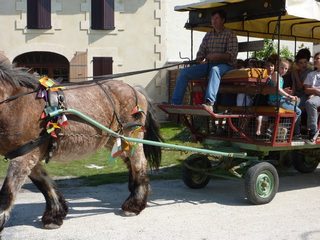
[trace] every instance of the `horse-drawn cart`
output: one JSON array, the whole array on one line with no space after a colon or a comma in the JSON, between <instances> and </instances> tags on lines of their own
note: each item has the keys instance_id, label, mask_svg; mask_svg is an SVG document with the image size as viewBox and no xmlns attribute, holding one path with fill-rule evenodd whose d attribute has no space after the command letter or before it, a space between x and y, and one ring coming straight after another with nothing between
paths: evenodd
<instances>
[{"instance_id":1,"label":"horse-drawn cart","mask_svg":"<svg viewBox=\"0 0 320 240\"><path fill-rule=\"evenodd\" d=\"M130 215L138 214L147 206L147 197L150 189L147 174L147 165L160 167L161 147L196 153L186 159L183 172L183 178L186 185L192 188L201 188L207 185L211 175L235 176L239 178L245 178L245 186L248 199L255 204L269 203L277 193L279 182L276 166L291 162L299 172L313 172L319 164L320 141L316 140L314 145L307 145L304 140L293 141L293 131L296 114L278 107L262 106L250 106L218 105L215 112L199 105L199 95L205 86L199 85L197 79L190 83L191 103L180 106L165 104L158 106L165 112L182 116L193 135L209 147L203 148L195 148L165 143L161 142L158 125L155 119L153 106L143 90L120 81L110 81L111 78L126 76L133 73L118 74L88 81L55 85L54 81L45 77L40 79L21 69L0 62L0 154L10 160L5 180L0 191L0 232L4 228L17 195L28 176L45 197L46 205L42 218L44 228L54 229L60 227L68 212L68 207L64 196L57 188L43 166L42 160L68 161L77 159L82 155L91 153L103 147L111 148L112 155L123 159L129 171L128 185L129 195L122 205L124 213ZM241 35L257 37L272 37L277 33L279 39L287 39L320 42L320 9L319 2L315 0L212 0L175 8L179 11L190 11L187 27L193 30L207 30L210 26L210 16L213 8L224 8L229 14L227 26ZM273 91L265 85L263 69L248 69L241 73L237 72L225 75L220 87L220 94L267 94ZM258 115L268 120L263 125L269 134L255 136L255 120ZM152 70L133 72L138 74ZM19 121L13 121L13 117Z\"/></svg>"},{"instance_id":2,"label":"horse-drawn cart","mask_svg":"<svg viewBox=\"0 0 320 240\"><path fill-rule=\"evenodd\" d=\"M214 112L201 105L201 96L206 86L203 81L196 80L189 82L189 103L181 105L162 104L158 106L165 112L172 115L180 115L195 138L202 141L209 147L224 152L240 152L248 156L241 159L228 157L221 155L220 157L201 154L193 154L184 161L183 178L186 185L191 188L201 188L207 186L211 175L220 175L226 172L236 177L245 179L245 187L248 200L255 204L262 204L270 202L274 197L278 189L279 179L276 167L283 165L287 166L292 163L295 169L303 173L313 172L319 164L320 142L316 139L314 144L307 144L305 139L294 140L293 136L296 114L292 111L272 106L259 106L243 104L243 106L217 104ZM243 1L219 0L212 0L176 7L176 11L189 11L189 19L186 25L187 29L199 31L208 31L211 27L210 17L213 10L224 9L227 13L226 27L233 30L240 36L268 38L278 38L278 45L281 39L299 41L320 42L320 2L315 0L302 1L282 0L247 0ZM219 93L222 97L227 94L264 95L275 92L277 88L270 88L265 82L266 78L261 68L248 68L227 73L221 80ZM265 134L257 135L256 132L258 115L263 118L262 130Z\"/></svg>"}]
</instances>

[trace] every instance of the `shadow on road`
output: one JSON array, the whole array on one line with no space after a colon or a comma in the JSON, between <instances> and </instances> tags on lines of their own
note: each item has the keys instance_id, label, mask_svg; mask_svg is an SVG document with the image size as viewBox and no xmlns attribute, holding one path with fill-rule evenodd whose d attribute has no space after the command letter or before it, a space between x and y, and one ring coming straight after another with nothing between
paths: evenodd
<instances>
[{"instance_id":1,"label":"shadow on road","mask_svg":"<svg viewBox=\"0 0 320 240\"><path fill-rule=\"evenodd\" d=\"M148 203L148 207L160 207L164 205L184 203L195 205L210 203L235 206L253 206L245 199L244 188L244 182L240 180L224 180L213 178L206 188L200 189L190 189L183 184L181 180L151 181L152 192L149 197ZM127 183L115 184L107 184L94 187L87 186L83 186L83 179L63 179L55 181L68 201L69 209L69 213L66 219L79 218L94 215L109 213L119 215L121 205L129 194L127 187ZM24 192L37 193L37 197L34 203L30 199L30 203L19 203L15 205L10 219L7 226L28 225L38 228L42 228L41 221L41 217L45 207L44 197L32 183L28 183L23 186ZM318 168L314 173L306 174L302 174L292 170L286 171L280 171L280 183L279 192L284 192L297 190L316 187L320 187L320 169ZM23 215L18 218L15 215L22 212Z\"/></svg>"}]
</instances>

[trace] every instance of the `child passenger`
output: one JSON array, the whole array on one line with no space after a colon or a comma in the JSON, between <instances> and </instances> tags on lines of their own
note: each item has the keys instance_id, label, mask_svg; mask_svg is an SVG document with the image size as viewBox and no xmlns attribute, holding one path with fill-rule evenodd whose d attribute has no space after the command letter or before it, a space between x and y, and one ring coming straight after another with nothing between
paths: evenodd
<instances>
[{"instance_id":1,"label":"child passenger","mask_svg":"<svg viewBox=\"0 0 320 240\"><path fill-rule=\"evenodd\" d=\"M282 76L288 71L289 66L290 62L286 59L280 59L279 68L279 80L278 93L272 94L269 95L268 103L273 106L277 106L279 100L279 106L282 108L295 111L296 115L296 119L294 131L294 139L298 140L302 138L300 132L300 126L301 112L300 108L297 107L297 103L299 99L298 97L291 95L283 89L284 81ZM271 86L277 86L277 72L274 72L271 77Z\"/></svg>"},{"instance_id":2,"label":"child passenger","mask_svg":"<svg viewBox=\"0 0 320 240\"><path fill-rule=\"evenodd\" d=\"M275 69L275 65L276 61L275 57L271 57L267 59L265 63L265 67L267 71L268 77L266 85L267 83L271 81L272 76L274 73ZM257 126L256 129L256 135L259 136L261 135L261 129L263 120L264 120L267 118L263 116L258 116L256 119ZM259 95L258 97L259 99L259 105L266 105L268 104L267 100L264 100L266 96Z\"/></svg>"}]
</instances>

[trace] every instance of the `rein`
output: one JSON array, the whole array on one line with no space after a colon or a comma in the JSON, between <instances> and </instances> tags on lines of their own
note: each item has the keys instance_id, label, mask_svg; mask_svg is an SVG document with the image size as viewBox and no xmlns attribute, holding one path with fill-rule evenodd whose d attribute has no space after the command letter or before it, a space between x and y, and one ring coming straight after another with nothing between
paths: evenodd
<instances>
[{"instance_id":1,"label":"rein","mask_svg":"<svg viewBox=\"0 0 320 240\"><path fill-rule=\"evenodd\" d=\"M72 82L57 84L56 87L70 86L75 85L85 85L95 83L97 83L101 81L108 80L121 77L131 76L145 73L155 71L157 71L177 66L181 65L185 65L190 63L194 61L186 61L184 62L170 65L158 68L148 69L144 70L134 71L116 74L112 74L97 76L86 77L85 79L93 78L92 79L94 80L85 80L77 82ZM12 96L9 97L4 100L0 101L0 105L14 100L23 96L28 95L34 93L36 93L39 89L32 90L34 91L19 94ZM75 78L73 79L77 79L79 78Z\"/></svg>"},{"instance_id":2,"label":"rein","mask_svg":"<svg viewBox=\"0 0 320 240\"><path fill-rule=\"evenodd\" d=\"M12 101L21 97L27 95L34 93L35 93L39 90L37 89L30 92L22 93L12 96L9 97L4 100L0 101L0 105L4 103L6 103Z\"/></svg>"},{"instance_id":3,"label":"rein","mask_svg":"<svg viewBox=\"0 0 320 240\"><path fill-rule=\"evenodd\" d=\"M115 74L102 75L98 76L92 76L84 78L72 78L75 79L90 79L92 78L94 80L87 80L78 82L74 82L62 83L56 86L62 86L75 85L88 84L106 80L123 77L137 75L154 71L157 71L173 67L181 65L185 65L190 63L194 61L185 61L185 62L173 64L167 66L156 68L141 70L128 72Z\"/></svg>"}]
</instances>

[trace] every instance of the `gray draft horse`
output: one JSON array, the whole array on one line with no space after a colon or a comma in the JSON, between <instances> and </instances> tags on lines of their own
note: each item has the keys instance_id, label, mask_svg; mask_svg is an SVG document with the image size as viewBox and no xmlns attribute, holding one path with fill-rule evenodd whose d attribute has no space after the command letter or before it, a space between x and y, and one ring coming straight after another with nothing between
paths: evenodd
<instances>
[{"instance_id":1,"label":"gray draft horse","mask_svg":"<svg viewBox=\"0 0 320 240\"><path fill-rule=\"evenodd\" d=\"M40 118L48 102L38 98L39 81L35 76L28 73L23 69L6 64L0 62L0 154L4 156L9 153L10 159L6 177L0 192L0 230L3 229L14 203L16 196L28 177L45 196L46 206L42 219L44 228L52 229L60 227L69 210L64 197L47 173L43 165L43 160L49 158L56 161L68 161L78 159L84 155L89 154L103 147L112 147L115 141L113 137L94 126L74 115L66 115L68 125L59 129L58 138L44 137L47 133L48 117ZM73 108L87 115L103 125L125 136L131 136L134 131L137 138L160 141L159 127L154 117L154 110L148 97L142 92L121 81L111 80L93 81L89 84L68 85L63 91L64 107ZM157 168L160 164L161 156L161 148L143 144L136 144L133 152L126 151L120 152L120 156L127 165L129 172L129 181L128 186L130 194L121 207L124 213L137 215L145 208L149 189L149 181L147 175L147 165ZM141 126L145 129L138 132L131 126ZM26 146L33 145L32 150L24 151ZM139 111L132 111L138 107ZM40 142L38 145L33 142Z\"/></svg>"}]
</instances>

